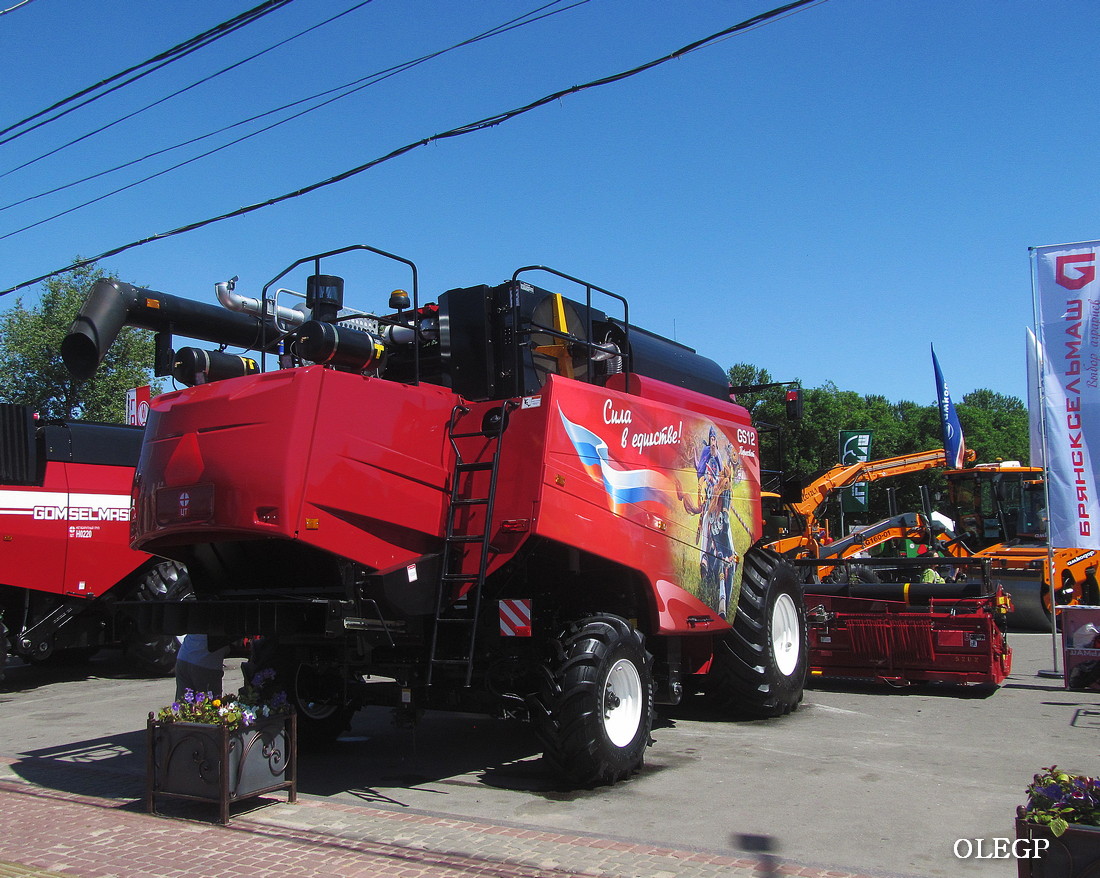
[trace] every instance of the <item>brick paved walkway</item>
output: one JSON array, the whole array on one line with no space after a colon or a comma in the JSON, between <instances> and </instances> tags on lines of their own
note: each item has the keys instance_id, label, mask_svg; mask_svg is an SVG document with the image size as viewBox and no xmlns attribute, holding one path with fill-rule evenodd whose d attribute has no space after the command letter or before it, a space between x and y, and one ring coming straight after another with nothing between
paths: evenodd
<instances>
[{"instance_id":1,"label":"brick paved walkway","mask_svg":"<svg viewBox=\"0 0 1100 878\"><path fill-rule=\"evenodd\" d=\"M239 878L242 874L257 878L358 878L365 875L392 878L585 878L765 878L770 875L805 878L885 878L809 867L778 860L770 864L711 852L673 850L579 834L565 834L421 813L396 812L299 796L298 805L286 804L285 794L273 794L262 807L236 806L227 828L212 822L214 807L172 802L174 817L144 814L140 778L100 771L89 766L43 766L33 784L10 771L11 760L0 761L0 878ZM52 772L59 782L48 783Z\"/></svg>"}]
</instances>

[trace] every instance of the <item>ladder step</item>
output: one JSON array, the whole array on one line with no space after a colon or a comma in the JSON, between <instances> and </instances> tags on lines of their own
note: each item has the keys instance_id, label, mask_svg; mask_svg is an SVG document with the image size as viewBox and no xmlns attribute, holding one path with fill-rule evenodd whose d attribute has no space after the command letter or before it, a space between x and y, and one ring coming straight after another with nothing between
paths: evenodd
<instances>
[{"instance_id":1,"label":"ladder step","mask_svg":"<svg viewBox=\"0 0 1100 878\"><path fill-rule=\"evenodd\" d=\"M478 462L462 463L456 464L455 469L458 472L488 471L493 468L493 461L486 461L484 462Z\"/></svg>"},{"instance_id":2,"label":"ladder step","mask_svg":"<svg viewBox=\"0 0 1100 878\"><path fill-rule=\"evenodd\" d=\"M459 432L457 421L470 410L460 405L453 410L447 433L457 460L452 471L449 506L447 510L443 559L443 571L453 570L460 565L461 545L481 544L481 560L478 572L473 574L445 572L440 576L426 677L429 686L432 682L432 669L436 667L452 667L465 668L465 685L470 687L478 628L477 623L481 601L480 593L486 577L486 551L492 551L489 529L497 484L500 455L500 435L482 432ZM486 509L483 533L456 533L458 510L481 506ZM464 463L459 440L485 439L485 448L491 446L491 459ZM474 496L469 483L464 488L460 481L462 474L489 473L486 496ZM449 641L466 639L468 654L455 655L464 646L460 643L441 644L437 637L444 628L453 633L443 639ZM466 585L466 594L458 602L446 608L446 595ZM466 528L480 523L465 521ZM465 444L466 449L474 446L473 442ZM449 653L448 657L439 656L439 652Z\"/></svg>"}]
</instances>

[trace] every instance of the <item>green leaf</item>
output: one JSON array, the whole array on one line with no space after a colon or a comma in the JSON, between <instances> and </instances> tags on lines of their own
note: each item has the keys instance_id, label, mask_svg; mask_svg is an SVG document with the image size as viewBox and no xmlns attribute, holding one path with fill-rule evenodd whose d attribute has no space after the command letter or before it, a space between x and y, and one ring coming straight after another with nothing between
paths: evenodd
<instances>
[{"instance_id":1,"label":"green leaf","mask_svg":"<svg viewBox=\"0 0 1100 878\"><path fill-rule=\"evenodd\" d=\"M129 389L151 383L157 393L160 385L152 381L154 344L152 333L131 327L124 328L94 377L80 384L72 380L60 356L61 344L92 285L105 274L93 264L48 279L30 305L20 299L0 317L0 402L30 405L44 418L77 418L121 423L125 421L125 396Z\"/></svg>"}]
</instances>

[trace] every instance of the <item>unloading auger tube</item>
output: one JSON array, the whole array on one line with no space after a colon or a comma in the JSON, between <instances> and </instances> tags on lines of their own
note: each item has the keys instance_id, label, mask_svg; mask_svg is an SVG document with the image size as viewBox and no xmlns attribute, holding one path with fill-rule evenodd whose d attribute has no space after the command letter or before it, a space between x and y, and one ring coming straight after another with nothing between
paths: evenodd
<instances>
[{"instance_id":1,"label":"unloading auger tube","mask_svg":"<svg viewBox=\"0 0 1100 878\"><path fill-rule=\"evenodd\" d=\"M293 343L299 356L310 362L323 363L351 372L380 367L389 348L413 344L414 329L403 326L384 326L378 335L355 327L356 315L338 316L342 301L342 279L323 275L310 278L311 290L324 282L341 287L337 301L329 308L326 302L306 300L313 306L303 311L275 308L275 318L258 316L258 300L231 296L231 284L216 285L222 308L104 278L95 284L62 343L61 352L66 367L77 381L92 377L122 328L127 325L250 350L278 353L281 344ZM175 354L205 354L207 359L218 355L189 348ZM251 369L240 371L242 358L234 357L236 374L247 374ZM430 335L435 328L421 327L421 336ZM177 375L185 383L195 383Z\"/></svg>"},{"instance_id":2,"label":"unloading auger tube","mask_svg":"<svg viewBox=\"0 0 1100 878\"><path fill-rule=\"evenodd\" d=\"M228 345L257 349L264 343L267 350L274 350L281 334L271 319L262 321L257 317L112 280L102 279L96 283L70 328L61 346L62 358L71 375L79 381L92 377L122 328L127 325Z\"/></svg>"}]
</instances>

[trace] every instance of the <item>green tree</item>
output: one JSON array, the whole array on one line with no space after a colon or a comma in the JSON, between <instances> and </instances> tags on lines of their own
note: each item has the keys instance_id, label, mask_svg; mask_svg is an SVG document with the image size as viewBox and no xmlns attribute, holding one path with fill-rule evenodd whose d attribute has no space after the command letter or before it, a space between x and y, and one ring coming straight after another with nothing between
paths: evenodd
<instances>
[{"instance_id":1,"label":"green tree","mask_svg":"<svg viewBox=\"0 0 1100 878\"><path fill-rule=\"evenodd\" d=\"M766 490L779 490L784 481L807 482L838 463L838 437L841 430L867 430L873 433L872 458L879 459L942 447L938 408L934 404L920 405L911 401L891 402L884 397L842 390L830 381L819 387L804 389L803 418L796 423L785 419L784 387L739 395L737 401L748 408L761 434L762 487ZM1028 423L1026 406L1018 399L981 388L966 395L957 407L967 444L983 462L999 459L1028 460ZM891 478L872 484L869 491L870 507L862 524L880 520L890 514L889 489L893 490L899 512L920 510L922 502L921 488L926 486L934 498L947 489L941 470L929 470ZM733 386L771 383L769 371L740 362L728 370ZM831 520L832 532L838 534L838 498L823 514Z\"/></svg>"},{"instance_id":2,"label":"green tree","mask_svg":"<svg viewBox=\"0 0 1100 878\"><path fill-rule=\"evenodd\" d=\"M106 276L94 263L54 277L43 283L37 305L28 306L20 299L0 317L0 401L33 406L43 418L85 419L121 423L125 421L126 390L151 382L154 345L152 333L130 327L123 328L94 377L86 382L77 382L69 376L60 356L61 343L93 283Z\"/></svg>"},{"instance_id":3,"label":"green tree","mask_svg":"<svg viewBox=\"0 0 1100 878\"><path fill-rule=\"evenodd\" d=\"M1026 465L1029 460L1029 433L1028 412L1024 403L1018 398L1001 394L988 389L978 389L965 395L957 407L957 411L968 448L974 449L979 462L992 462L998 460L1017 460Z\"/></svg>"}]
</instances>

